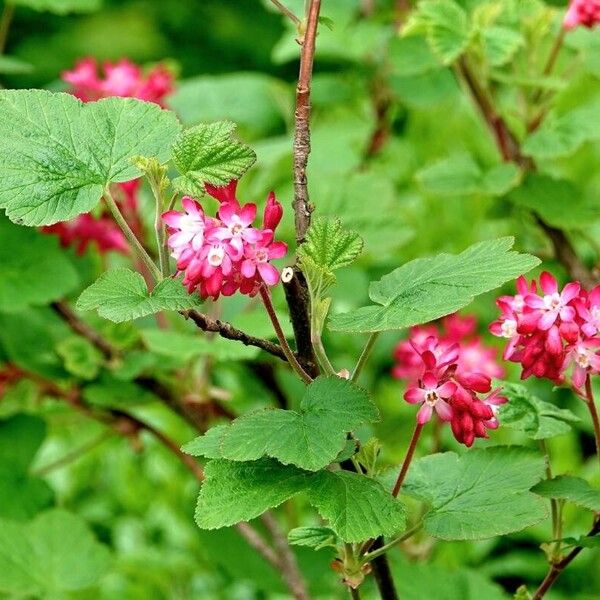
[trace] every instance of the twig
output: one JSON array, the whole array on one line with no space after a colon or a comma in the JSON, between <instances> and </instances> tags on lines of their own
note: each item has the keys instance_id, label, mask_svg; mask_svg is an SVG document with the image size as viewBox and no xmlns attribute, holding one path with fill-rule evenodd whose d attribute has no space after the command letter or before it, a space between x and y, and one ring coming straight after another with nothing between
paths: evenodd
<instances>
[{"instance_id":1,"label":"twig","mask_svg":"<svg viewBox=\"0 0 600 600\"><path fill-rule=\"evenodd\" d=\"M586 402L591 418L593 426L597 457L600 462L600 421L595 402L591 380L590 374L588 373L585 384L586 396Z\"/></svg>"},{"instance_id":2,"label":"twig","mask_svg":"<svg viewBox=\"0 0 600 600\"><path fill-rule=\"evenodd\" d=\"M563 559L551 565L550 569L546 576L532 597L532 600L541 600L557 579L565 568L574 560L583 549L583 546L577 546ZM592 537L596 535L600 532L600 519L596 515L594 525L586 537Z\"/></svg>"},{"instance_id":3,"label":"twig","mask_svg":"<svg viewBox=\"0 0 600 600\"><path fill-rule=\"evenodd\" d=\"M348 586L349 595L352 600L361 600L359 588L354 589L350 586Z\"/></svg>"},{"instance_id":4,"label":"twig","mask_svg":"<svg viewBox=\"0 0 600 600\"><path fill-rule=\"evenodd\" d=\"M397 497L412 461L416 447L418 441L423 428L422 424L417 423L414 430L406 455L396 482L392 491L392 496Z\"/></svg>"},{"instance_id":5,"label":"twig","mask_svg":"<svg viewBox=\"0 0 600 600\"><path fill-rule=\"evenodd\" d=\"M287 583L288 587L296 600L309 600L310 597L307 590L306 585L298 567L296 558L277 522L272 514L268 512L262 515L261 519L272 536L273 543L276 551L279 555L281 567L281 575Z\"/></svg>"},{"instance_id":6,"label":"twig","mask_svg":"<svg viewBox=\"0 0 600 600\"><path fill-rule=\"evenodd\" d=\"M553 70L565 38L566 30L561 26L558 34L554 41L545 66L543 70L543 76L548 76ZM533 102L538 102L544 93L540 88L533 97Z\"/></svg>"},{"instance_id":7,"label":"twig","mask_svg":"<svg viewBox=\"0 0 600 600\"><path fill-rule=\"evenodd\" d=\"M291 367L304 383L309 384L312 382L312 378L304 371L290 347L277 317L276 313L270 298L270 293L264 285L260 285L259 291L269 317L272 323L281 347Z\"/></svg>"},{"instance_id":8,"label":"twig","mask_svg":"<svg viewBox=\"0 0 600 600\"><path fill-rule=\"evenodd\" d=\"M405 531L402 535L386 544L371 552L367 553L363 555L363 560L367 562L372 560L382 555L390 549L400 543L407 540L420 530L423 526L423 521L419 521L416 525Z\"/></svg>"},{"instance_id":9,"label":"twig","mask_svg":"<svg viewBox=\"0 0 600 600\"><path fill-rule=\"evenodd\" d=\"M373 332L369 337L364 348L363 349L352 374L351 379L352 381L356 381L360 375L370 355L374 345L379 335L379 332Z\"/></svg>"},{"instance_id":10,"label":"twig","mask_svg":"<svg viewBox=\"0 0 600 600\"><path fill-rule=\"evenodd\" d=\"M553 538L557 542L553 545L552 558L557 557L560 553L561 544L560 539L560 533L561 525L559 522L560 514L558 501L554 498L550 498L552 533ZM546 479L550 481L553 477L550 461L550 457L547 445L543 438L539 442L540 447L546 459Z\"/></svg>"},{"instance_id":11,"label":"twig","mask_svg":"<svg viewBox=\"0 0 600 600\"><path fill-rule=\"evenodd\" d=\"M162 274L160 270L148 254L143 246L136 236L123 216L109 190L107 188L104 193L104 199L115 220L121 229L131 247L135 250L138 255L152 274L156 281L162 280Z\"/></svg>"},{"instance_id":12,"label":"twig","mask_svg":"<svg viewBox=\"0 0 600 600\"><path fill-rule=\"evenodd\" d=\"M271 0L272 3L277 7L279 11L287 17L298 27L301 25L301 20L288 8L284 4L278 0Z\"/></svg>"},{"instance_id":13,"label":"twig","mask_svg":"<svg viewBox=\"0 0 600 600\"><path fill-rule=\"evenodd\" d=\"M371 561L374 576L380 596L382 600L398 600L398 596L387 557L384 553L383 555L377 557ZM384 545L383 537L380 537L375 540L372 547L376 550Z\"/></svg>"}]
</instances>

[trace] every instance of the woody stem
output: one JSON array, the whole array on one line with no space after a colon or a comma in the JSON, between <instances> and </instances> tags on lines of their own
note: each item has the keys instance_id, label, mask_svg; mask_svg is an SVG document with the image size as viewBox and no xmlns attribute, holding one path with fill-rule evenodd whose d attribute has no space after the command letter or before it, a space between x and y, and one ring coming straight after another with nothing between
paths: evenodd
<instances>
[{"instance_id":1,"label":"woody stem","mask_svg":"<svg viewBox=\"0 0 600 600\"><path fill-rule=\"evenodd\" d=\"M600 460L600 420L595 403L594 395L590 375L588 374L586 378L585 386L586 394L586 404L590 413L593 426L596 446L596 451L599 462Z\"/></svg>"},{"instance_id":2,"label":"woody stem","mask_svg":"<svg viewBox=\"0 0 600 600\"><path fill-rule=\"evenodd\" d=\"M414 455L415 449L424 425L417 422L412 436L409 447L396 482L392 491L392 496L397 497L405 478Z\"/></svg>"}]
</instances>

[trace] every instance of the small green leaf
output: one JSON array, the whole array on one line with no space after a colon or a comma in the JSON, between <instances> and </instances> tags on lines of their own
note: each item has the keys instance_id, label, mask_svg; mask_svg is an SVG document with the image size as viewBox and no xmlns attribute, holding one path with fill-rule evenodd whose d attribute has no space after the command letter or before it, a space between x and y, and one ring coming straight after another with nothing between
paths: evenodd
<instances>
[{"instance_id":1,"label":"small green leaf","mask_svg":"<svg viewBox=\"0 0 600 600\"><path fill-rule=\"evenodd\" d=\"M561 409L550 403L541 400L536 396L528 391L525 386L506 382L502 385L503 395L510 401L500 407L499 419L503 425L522 431L531 439L540 440L562 435L571 431L571 424L581 420L569 410Z\"/></svg>"},{"instance_id":2,"label":"small green leaf","mask_svg":"<svg viewBox=\"0 0 600 600\"><path fill-rule=\"evenodd\" d=\"M2 267L0 271L0 310L7 312L17 312L29 306L44 305L64 297L78 285L78 277L75 268L58 246L58 242L55 238L30 229L12 224L9 220L0 215L0 263Z\"/></svg>"},{"instance_id":3,"label":"small green leaf","mask_svg":"<svg viewBox=\"0 0 600 600\"><path fill-rule=\"evenodd\" d=\"M233 123L224 121L198 125L183 132L173 146L173 160L181 176L175 179L173 183L177 189L183 193L198 197L204 195L206 183L218 186L222 186L243 175L256 160L256 156L252 149L234 139L232 135L236 127Z\"/></svg>"},{"instance_id":4,"label":"small green leaf","mask_svg":"<svg viewBox=\"0 0 600 600\"><path fill-rule=\"evenodd\" d=\"M97 376L103 361L103 355L90 342L79 336L72 336L63 340L57 345L56 350L58 354L63 360L65 368L71 374L82 379L91 380Z\"/></svg>"},{"instance_id":5,"label":"small green leaf","mask_svg":"<svg viewBox=\"0 0 600 600\"><path fill-rule=\"evenodd\" d=\"M291 530L288 534L288 540L291 545L304 546L310 547L319 550L328 547L336 547L336 543L337 537L335 533L332 529L325 527L299 527Z\"/></svg>"},{"instance_id":6,"label":"small green leaf","mask_svg":"<svg viewBox=\"0 0 600 600\"><path fill-rule=\"evenodd\" d=\"M514 242L513 238L508 237L474 244L459 255L441 254L435 257L414 260L396 269L377 282L370 283L369 297L375 304L360 308L355 311L331 316L329 326L334 330L358 333L399 329L428 322L454 312L470 303L475 296L491 290L535 267L540 261L535 257L510 250Z\"/></svg>"},{"instance_id":7,"label":"small green leaf","mask_svg":"<svg viewBox=\"0 0 600 600\"><path fill-rule=\"evenodd\" d=\"M521 530L546 518L546 504L528 490L544 476L545 462L543 457L519 447L494 447L481 450L471 450L461 457L452 452L427 456L412 463L402 492L425 501L432 507L425 518L425 530L434 537L447 540L482 539Z\"/></svg>"},{"instance_id":8,"label":"small green leaf","mask_svg":"<svg viewBox=\"0 0 600 600\"><path fill-rule=\"evenodd\" d=\"M162 311L180 311L199 307L201 303L198 296L189 294L180 281L175 279L166 279L157 284L153 291L149 292L141 275L125 268L116 268L106 272L94 283L82 292L77 302L77 308L82 311L91 310L97 310L100 316L115 322L121 322L135 319Z\"/></svg>"},{"instance_id":9,"label":"small green leaf","mask_svg":"<svg viewBox=\"0 0 600 600\"><path fill-rule=\"evenodd\" d=\"M500 26L491 26L484 29L481 33L483 49L488 61L492 66L497 67L502 66L510 62L518 50L525 45L525 41L523 37L519 32L509 28Z\"/></svg>"},{"instance_id":10,"label":"small green leaf","mask_svg":"<svg viewBox=\"0 0 600 600\"><path fill-rule=\"evenodd\" d=\"M533 487L530 491L547 498L551 498L573 502L575 504L582 507L596 512L600 510L600 490L594 488L585 480L581 478L564 475L548 480L542 481Z\"/></svg>"},{"instance_id":11,"label":"small green leaf","mask_svg":"<svg viewBox=\"0 0 600 600\"><path fill-rule=\"evenodd\" d=\"M196 510L196 520L201 529L219 528L250 520L302 492L307 494L309 503L314 506L336 534L345 542L357 542L381 535L390 535L405 528L405 512L401 503L376 481L357 474L343 471L333 472L329 471L311 472L302 470L292 466L285 466L272 459L262 459L252 462L235 462L223 460L212 460L205 467L206 479L201 489Z\"/></svg>"},{"instance_id":12,"label":"small green leaf","mask_svg":"<svg viewBox=\"0 0 600 600\"><path fill-rule=\"evenodd\" d=\"M107 547L99 543L82 519L61 509L55 509L39 515L33 522L22 524L10 521L2 521L0 527L0 591L19 596L33 596L43 598L64 597L64 593L85 589L97 583L109 566L110 554Z\"/></svg>"},{"instance_id":13,"label":"small green leaf","mask_svg":"<svg viewBox=\"0 0 600 600\"><path fill-rule=\"evenodd\" d=\"M362 424L378 420L378 412L365 391L348 381L337 377L319 377L307 387L299 411L276 409L265 409L249 413L234 420L230 425L216 427L184 446L183 450L191 455L240 461L255 460L264 456L275 458L284 464L292 464L307 470L316 471L333 462L346 445L346 434Z\"/></svg>"},{"instance_id":14,"label":"small green leaf","mask_svg":"<svg viewBox=\"0 0 600 600\"><path fill-rule=\"evenodd\" d=\"M2 140L0 147L0 206L11 220L29 226L46 225L70 219L95 207L108 183L128 181L137 177L139 172L130 159L137 155L156 156L163 160L169 159L169 144L176 136L180 127L175 115L153 104L130 98L108 98L85 104L69 94L48 92L43 90L1 90L0 95L0 136Z\"/></svg>"}]
</instances>

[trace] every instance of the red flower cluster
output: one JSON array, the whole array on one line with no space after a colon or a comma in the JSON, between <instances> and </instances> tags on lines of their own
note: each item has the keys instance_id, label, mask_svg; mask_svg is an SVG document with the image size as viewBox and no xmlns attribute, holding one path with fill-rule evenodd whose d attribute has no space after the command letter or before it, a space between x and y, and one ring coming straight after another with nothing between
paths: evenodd
<instances>
[{"instance_id":1,"label":"red flower cluster","mask_svg":"<svg viewBox=\"0 0 600 600\"><path fill-rule=\"evenodd\" d=\"M92 101L111 96L130 97L158 104L163 107L166 96L173 92L173 74L162 65L155 66L145 75L139 66L126 59L121 60L115 63L105 62L102 67L103 74L99 74L99 66L94 58L88 57L77 62L74 69L62 72L62 79L71 85L71 93L84 102Z\"/></svg>"},{"instance_id":2,"label":"red flower cluster","mask_svg":"<svg viewBox=\"0 0 600 600\"><path fill-rule=\"evenodd\" d=\"M600 373L600 355L598 351L600 344L600 285L588 293L576 282L569 283L559 292L557 281L550 273L543 272L540 277L541 296L537 292L537 284L535 280L528 284L522 276L516 282L517 292L516 296L504 296L496 300L502 315L490 325L490 330L494 335L509 339L503 358L522 365L522 379L532 376L546 378L558 384L563 384L567 370L573 366L572 379L573 385L578 389L583 386L588 375Z\"/></svg>"},{"instance_id":3,"label":"red flower cluster","mask_svg":"<svg viewBox=\"0 0 600 600\"><path fill-rule=\"evenodd\" d=\"M285 256L288 246L283 242L274 240L274 233L283 215L283 210L273 193L269 194L264 211L262 229L252 227L257 213L257 206L251 203L241 206L236 197L237 181L233 180L227 187L219 188L207 185L207 192L221 203L215 218L207 216L199 203L190 197L185 197L181 200L185 212L169 211L163 214L163 220L167 224L169 235L168 244L177 263L177 271L183 275L183 282L192 294L195 290L204 298L211 297L216 300L220 295L231 296L237 291L252 296L257 293L261 284L272 286L279 282L279 272L269 261Z\"/></svg>"},{"instance_id":4,"label":"red flower cluster","mask_svg":"<svg viewBox=\"0 0 600 600\"><path fill-rule=\"evenodd\" d=\"M140 67L127 60L122 60L116 63L107 63L103 65L104 75L100 78L96 59L86 58L79 61L73 70L63 72L62 79L71 85L71 93L83 101L88 102L111 96L133 97L164 106L165 97L173 91L173 76L164 66L155 66L145 77ZM101 253L112 251L128 253L128 245L123 234L108 212L104 212L98 216L83 214L68 222L62 222L42 228L42 231L58 235L61 243L64 247L74 246L79 254L84 253L91 243L95 243ZM142 225L138 213L138 203L137 194L141 181L137 179L114 186L116 200L126 220L136 235L141 234Z\"/></svg>"},{"instance_id":5,"label":"red flower cluster","mask_svg":"<svg viewBox=\"0 0 600 600\"><path fill-rule=\"evenodd\" d=\"M488 438L487 430L498 428L498 422L495 416L499 405L507 401L499 395L499 389L492 391L491 378L503 376L503 369L495 362L495 350L484 346L479 337L475 335L476 323L475 318L452 315L443 319L441 334L435 324L412 328L409 339L399 343L395 352L396 364L392 372L395 377L408 380L408 386L403 398L409 403L422 405L417 414L417 422L422 425L429 421L434 411L441 420L450 422L452 431L457 440L470 448L476 438ZM479 394L487 394L483 399Z\"/></svg>"},{"instance_id":6,"label":"red flower cluster","mask_svg":"<svg viewBox=\"0 0 600 600\"><path fill-rule=\"evenodd\" d=\"M566 29L572 29L580 25L589 28L593 27L600 22L600 0L571 0L569 7L563 21L563 27Z\"/></svg>"}]
</instances>

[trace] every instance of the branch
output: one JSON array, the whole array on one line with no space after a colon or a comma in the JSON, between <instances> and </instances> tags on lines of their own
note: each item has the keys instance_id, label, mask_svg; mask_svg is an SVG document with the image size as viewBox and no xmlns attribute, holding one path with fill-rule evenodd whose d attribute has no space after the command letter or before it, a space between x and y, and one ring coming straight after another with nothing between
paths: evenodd
<instances>
[{"instance_id":1,"label":"branch","mask_svg":"<svg viewBox=\"0 0 600 600\"><path fill-rule=\"evenodd\" d=\"M561 560L552 564L549 571L541 584L532 597L532 600L541 600L555 582L562 572L579 554L583 550L584 546L577 546L566 556ZM600 518L596 515L594 524L590 531L586 537L592 537L600 533Z\"/></svg>"},{"instance_id":2,"label":"branch","mask_svg":"<svg viewBox=\"0 0 600 600\"><path fill-rule=\"evenodd\" d=\"M467 86L472 97L479 109L494 138L499 151L504 161L513 162L526 171L535 171L536 165L532 158L523 154L518 140L512 133L505 121L497 112L488 94L472 72L464 57L458 60L456 68L460 76ZM578 280L586 287L591 287L597 283L596 279L578 256L572 244L564 232L545 223L539 214L533 212L534 217L540 227L552 243L556 257L563 265L573 280Z\"/></svg>"},{"instance_id":3,"label":"branch","mask_svg":"<svg viewBox=\"0 0 600 600\"><path fill-rule=\"evenodd\" d=\"M284 4L278 0L270 0L277 8L281 13L287 17L298 27L301 25L301 20L288 8Z\"/></svg>"}]
</instances>

